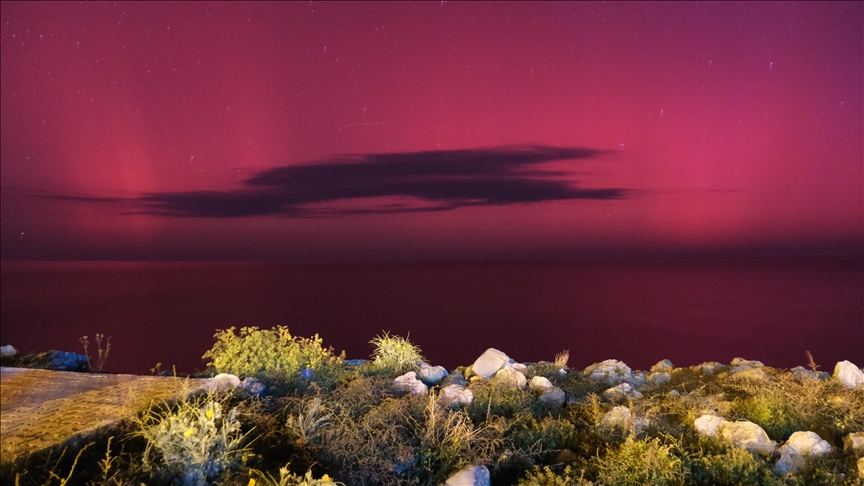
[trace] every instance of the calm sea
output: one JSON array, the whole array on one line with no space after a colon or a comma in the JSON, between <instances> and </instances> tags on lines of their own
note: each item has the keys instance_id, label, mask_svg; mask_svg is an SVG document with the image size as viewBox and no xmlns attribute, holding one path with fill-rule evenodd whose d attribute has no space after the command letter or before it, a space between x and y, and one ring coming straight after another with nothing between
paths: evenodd
<instances>
[{"instance_id":1,"label":"calm sea","mask_svg":"<svg viewBox=\"0 0 864 486\"><path fill-rule=\"evenodd\" d=\"M297 265L278 263L79 262L2 262L0 305L3 344L12 344L23 352L57 349L82 352L78 337L100 333L112 338L106 370L127 373L147 373L159 362L163 370L175 364L181 373L205 368L200 356L212 346L214 330L232 327L287 325L295 336L321 335L326 345L346 351L349 358L366 358L374 350L368 341L385 330L412 339L431 362L450 368L469 364L488 347L496 347L519 361L552 360L557 352L569 348L572 366L582 367L609 358L621 359L635 369L645 369L664 357L681 367L711 360L726 362L738 356L785 368L807 364L805 349L830 373L836 361L846 359L864 365L864 259L852 258L782 260L457 262L327 265Z\"/></svg>"}]
</instances>

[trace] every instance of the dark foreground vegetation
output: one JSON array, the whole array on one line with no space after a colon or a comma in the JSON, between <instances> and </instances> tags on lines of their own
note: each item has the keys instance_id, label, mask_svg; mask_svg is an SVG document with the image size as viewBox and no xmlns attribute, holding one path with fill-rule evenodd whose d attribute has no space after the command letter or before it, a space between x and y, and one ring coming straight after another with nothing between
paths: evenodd
<instances>
[{"instance_id":1,"label":"dark foreground vegetation","mask_svg":"<svg viewBox=\"0 0 864 486\"><path fill-rule=\"evenodd\" d=\"M420 370L421 351L406 339L385 334L372 341L376 351L370 361L348 361L324 347L320 339L294 337L284 328L265 330L244 327L237 335L233 329L217 332L215 346L205 354L210 376L229 372L244 381L238 386L226 378L223 385L170 403L149 401L140 396L141 410L135 418L78 444L3 463L2 483L21 485L204 485L281 486L343 483L349 485L442 484L454 473L474 464L488 467L492 484L547 485L822 485L861 484L856 453L844 452L843 437L864 430L864 389L844 387L837 379L820 377L811 359L811 375L759 366L763 373L735 376L725 364L706 372L703 367L668 368L669 379L640 382L641 397L603 394L611 385L567 366L566 352L551 362L531 363L520 369L525 378L543 377L566 394L563 403L543 399L536 389L499 378L481 378L469 367L459 368L421 394L394 382L395 377ZM775 471L779 453L763 455L696 431L693 421L707 413L729 421L748 420L762 427L770 439L781 444L797 431L813 431L833 447L827 454L808 459L806 467L792 475ZM462 382L473 398L468 404L443 400L443 386ZM610 420L610 412L626 406L630 419Z\"/></svg>"}]
</instances>

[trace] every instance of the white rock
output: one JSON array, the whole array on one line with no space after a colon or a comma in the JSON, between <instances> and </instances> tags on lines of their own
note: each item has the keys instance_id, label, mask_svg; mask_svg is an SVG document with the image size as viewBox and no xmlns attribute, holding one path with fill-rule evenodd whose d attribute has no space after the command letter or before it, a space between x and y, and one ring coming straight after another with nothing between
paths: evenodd
<instances>
[{"instance_id":1,"label":"white rock","mask_svg":"<svg viewBox=\"0 0 864 486\"><path fill-rule=\"evenodd\" d=\"M444 483L445 486L488 486L491 484L491 480L489 470L483 465L475 465L462 470L450 476Z\"/></svg>"},{"instance_id":2,"label":"white rock","mask_svg":"<svg viewBox=\"0 0 864 486\"><path fill-rule=\"evenodd\" d=\"M212 390L234 388L241 386L242 384L241 380L236 375L225 373L220 373L211 379L207 387Z\"/></svg>"},{"instance_id":3,"label":"white rock","mask_svg":"<svg viewBox=\"0 0 864 486\"><path fill-rule=\"evenodd\" d=\"M844 452L859 455L864 455L864 432L853 432L843 437Z\"/></svg>"},{"instance_id":4,"label":"white rock","mask_svg":"<svg viewBox=\"0 0 864 486\"><path fill-rule=\"evenodd\" d=\"M727 421L715 415L707 414L697 418L694 422L694 426L698 432L699 432L710 437L716 436L722 424Z\"/></svg>"},{"instance_id":5,"label":"white rock","mask_svg":"<svg viewBox=\"0 0 864 486\"><path fill-rule=\"evenodd\" d=\"M604 383L611 386L627 380L632 377L632 370L626 364L617 360L611 359L588 366L582 373L590 379Z\"/></svg>"},{"instance_id":6,"label":"white rock","mask_svg":"<svg viewBox=\"0 0 864 486\"><path fill-rule=\"evenodd\" d=\"M808 465L804 457L799 454L795 451L787 448L785 446L780 448L780 457L774 467L774 471L779 474L798 474L807 470Z\"/></svg>"},{"instance_id":7,"label":"white rock","mask_svg":"<svg viewBox=\"0 0 864 486\"><path fill-rule=\"evenodd\" d=\"M536 392L541 392L546 389L553 387L552 383L546 378L541 376L533 376L529 383L529 390Z\"/></svg>"},{"instance_id":8,"label":"white rock","mask_svg":"<svg viewBox=\"0 0 864 486\"><path fill-rule=\"evenodd\" d=\"M830 444L820 438L817 434L807 431L800 431L792 434L789 439L784 445L780 447L780 458L774 468L775 472L782 474L798 474L806 471L809 466L807 462L807 457L818 457L828 453L831 449Z\"/></svg>"},{"instance_id":9,"label":"white rock","mask_svg":"<svg viewBox=\"0 0 864 486\"><path fill-rule=\"evenodd\" d=\"M617 406L602 416L600 423L601 427L619 427L639 429L650 425L650 420L639 417L633 416L628 408L624 406Z\"/></svg>"},{"instance_id":10,"label":"white rock","mask_svg":"<svg viewBox=\"0 0 864 486\"><path fill-rule=\"evenodd\" d=\"M801 366L796 367L791 369L790 372L799 379L803 381L814 379L824 380L830 378L831 375L823 371L816 372L812 370L805 368Z\"/></svg>"},{"instance_id":11,"label":"white rock","mask_svg":"<svg viewBox=\"0 0 864 486\"><path fill-rule=\"evenodd\" d=\"M833 377L838 379L847 389L864 388L864 374L859 368L849 361L845 360L837 363L835 367Z\"/></svg>"},{"instance_id":12,"label":"white rock","mask_svg":"<svg viewBox=\"0 0 864 486\"><path fill-rule=\"evenodd\" d=\"M501 383L517 388L521 388L525 387L527 380L525 376L521 372L511 368L502 368L494 376L495 379Z\"/></svg>"},{"instance_id":13,"label":"white rock","mask_svg":"<svg viewBox=\"0 0 864 486\"><path fill-rule=\"evenodd\" d=\"M624 397L628 397L632 399L640 399L644 397L640 392L636 390L628 383L624 383L609 389L603 392L603 396L611 400L615 400Z\"/></svg>"},{"instance_id":14,"label":"white rock","mask_svg":"<svg viewBox=\"0 0 864 486\"><path fill-rule=\"evenodd\" d=\"M486 379L490 378L510 361L510 359L505 353L493 348L489 348L479 357L477 359L472 366L472 369L475 374Z\"/></svg>"},{"instance_id":15,"label":"white rock","mask_svg":"<svg viewBox=\"0 0 864 486\"><path fill-rule=\"evenodd\" d=\"M449 374L443 366L431 366L425 363L422 363L419 372L419 379L428 385L435 385L441 382L441 380Z\"/></svg>"},{"instance_id":16,"label":"white rock","mask_svg":"<svg viewBox=\"0 0 864 486\"><path fill-rule=\"evenodd\" d=\"M6 357L13 356L18 354L18 351L11 345L7 345L3 346L0 346L0 357Z\"/></svg>"},{"instance_id":17,"label":"white rock","mask_svg":"<svg viewBox=\"0 0 864 486\"><path fill-rule=\"evenodd\" d=\"M265 385L253 377L247 377L241 381L241 386L251 394L255 395L259 395L263 393L266 389L266 385Z\"/></svg>"},{"instance_id":18,"label":"white rock","mask_svg":"<svg viewBox=\"0 0 864 486\"><path fill-rule=\"evenodd\" d=\"M723 367L721 363L714 361L709 362L705 362L690 368L696 369L705 375L713 375L717 369Z\"/></svg>"},{"instance_id":19,"label":"white rock","mask_svg":"<svg viewBox=\"0 0 864 486\"><path fill-rule=\"evenodd\" d=\"M753 360L748 360L738 357L736 357L731 361L730 366L736 367L737 366L758 367L762 367L765 365L761 361Z\"/></svg>"},{"instance_id":20,"label":"white rock","mask_svg":"<svg viewBox=\"0 0 864 486\"><path fill-rule=\"evenodd\" d=\"M518 371L523 372L527 369L527 365L514 361L516 360L510 359L507 364L504 365L504 368L511 369Z\"/></svg>"},{"instance_id":21,"label":"white rock","mask_svg":"<svg viewBox=\"0 0 864 486\"><path fill-rule=\"evenodd\" d=\"M649 369L652 372L667 372L673 370L674 366L671 361L667 359L663 359L663 360L657 363Z\"/></svg>"},{"instance_id":22,"label":"white rock","mask_svg":"<svg viewBox=\"0 0 864 486\"><path fill-rule=\"evenodd\" d=\"M810 456L817 457L827 454L832 450L831 445L817 434L810 431L797 431L791 435L783 447L787 447L806 457Z\"/></svg>"},{"instance_id":23,"label":"white rock","mask_svg":"<svg viewBox=\"0 0 864 486\"><path fill-rule=\"evenodd\" d=\"M426 385L416 378L416 372L411 371L394 379L395 384L400 388L409 391L414 394L425 394L429 391Z\"/></svg>"},{"instance_id":24,"label":"white rock","mask_svg":"<svg viewBox=\"0 0 864 486\"><path fill-rule=\"evenodd\" d=\"M463 405L470 405L473 401L473 392L466 387L456 384L452 384L441 389L439 396L439 400L442 405L457 408Z\"/></svg>"},{"instance_id":25,"label":"white rock","mask_svg":"<svg viewBox=\"0 0 864 486\"><path fill-rule=\"evenodd\" d=\"M751 452L759 453L764 456L770 456L776 449L776 443L772 442L763 429L758 425L749 421L744 420L740 421L732 422L725 421L721 424L720 431L720 435L724 440L733 445L738 447L742 447Z\"/></svg>"},{"instance_id":26,"label":"white rock","mask_svg":"<svg viewBox=\"0 0 864 486\"><path fill-rule=\"evenodd\" d=\"M644 386L647 382L646 373L642 371L638 371L631 374L630 378L625 381L635 388L640 388Z\"/></svg>"},{"instance_id":27,"label":"white rock","mask_svg":"<svg viewBox=\"0 0 864 486\"><path fill-rule=\"evenodd\" d=\"M632 420L632 415L628 407L622 406L616 406L601 418L600 425L608 427L615 426L619 426L628 427L628 425Z\"/></svg>"},{"instance_id":28,"label":"white rock","mask_svg":"<svg viewBox=\"0 0 864 486\"><path fill-rule=\"evenodd\" d=\"M462 386L467 386L469 383L462 374L458 372L451 373L453 374L448 374L439 384L442 388L446 386L454 384Z\"/></svg>"},{"instance_id":29,"label":"white rock","mask_svg":"<svg viewBox=\"0 0 864 486\"><path fill-rule=\"evenodd\" d=\"M672 377L670 373L666 372L653 372L648 376L648 381L654 385L661 385L671 380Z\"/></svg>"},{"instance_id":30,"label":"white rock","mask_svg":"<svg viewBox=\"0 0 864 486\"><path fill-rule=\"evenodd\" d=\"M563 406L566 401L566 395L564 391L558 387L553 386L553 387L545 389L540 396L540 401L550 405L559 406Z\"/></svg>"}]
</instances>

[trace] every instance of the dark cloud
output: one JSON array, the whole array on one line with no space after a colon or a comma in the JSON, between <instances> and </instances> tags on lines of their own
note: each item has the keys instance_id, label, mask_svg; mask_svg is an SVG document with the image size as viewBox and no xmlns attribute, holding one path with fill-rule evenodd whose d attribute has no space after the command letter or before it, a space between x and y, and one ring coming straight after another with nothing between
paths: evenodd
<instances>
[{"instance_id":1,"label":"dark cloud","mask_svg":"<svg viewBox=\"0 0 864 486\"><path fill-rule=\"evenodd\" d=\"M485 206L579 199L607 200L624 198L628 191L620 188L580 189L565 178L573 173L539 168L537 164L554 161L588 159L602 155L604 151L582 148L562 148L543 146L517 146L494 148L343 156L314 164L282 167L261 171L242 181L243 188L237 190L157 193L149 193L137 199L140 212L166 216L210 217L229 218L269 215L289 217L313 217L376 213L396 213L442 211L468 206ZM309 208L310 204L365 198L378 198L390 196L403 197L423 204L393 204L345 209Z\"/></svg>"},{"instance_id":2,"label":"dark cloud","mask_svg":"<svg viewBox=\"0 0 864 486\"><path fill-rule=\"evenodd\" d=\"M62 200L64 201L81 202L114 203L123 203L128 202L128 199L120 198L105 197L83 196L61 195L46 195L42 197L53 199Z\"/></svg>"}]
</instances>

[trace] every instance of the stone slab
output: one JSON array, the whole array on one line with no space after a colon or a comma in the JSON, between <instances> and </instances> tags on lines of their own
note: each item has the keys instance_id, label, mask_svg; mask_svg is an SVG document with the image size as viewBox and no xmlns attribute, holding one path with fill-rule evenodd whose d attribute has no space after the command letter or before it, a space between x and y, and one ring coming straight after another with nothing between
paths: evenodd
<instances>
[{"instance_id":1,"label":"stone slab","mask_svg":"<svg viewBox=\"0 0 864 486\"><path fill-rule=\"evenodd\" d=\"M68 372L33 369L0 367L0 453L4 462L62 443L79 435L119 423L123 419L130 418L140 411L139 405L142 401L174 399L205 388L210 380L154 376Z\"/></svg>"}]
</instances>

